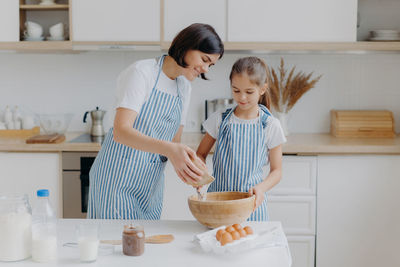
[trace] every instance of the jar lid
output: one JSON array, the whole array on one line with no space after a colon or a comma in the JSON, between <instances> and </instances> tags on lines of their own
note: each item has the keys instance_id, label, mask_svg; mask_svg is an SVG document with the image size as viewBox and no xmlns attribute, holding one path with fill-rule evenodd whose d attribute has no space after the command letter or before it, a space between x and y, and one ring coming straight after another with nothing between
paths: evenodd
<instances>
[{"instance_id":1,"label":"jar lid","mask_svg":"<svg viewBox=\"0 0 400 267\"><path fill-rule=\"evenodd\" d=\"M49 190L47 189L39 189L41 190L37 190L37 196L40 197L48 197L49 195Z\"/></svg>"}]
</instances>

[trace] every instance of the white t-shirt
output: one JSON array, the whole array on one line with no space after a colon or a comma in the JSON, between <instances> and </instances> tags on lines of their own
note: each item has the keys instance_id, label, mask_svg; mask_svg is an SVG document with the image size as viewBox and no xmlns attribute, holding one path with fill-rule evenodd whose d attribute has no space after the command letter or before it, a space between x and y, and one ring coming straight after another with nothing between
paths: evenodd
<instances>
[{"instance_id":1,"label":"white t-shirt","mask_svg":"<svg viewBox=\"0 0 400 267\"><path fill-rule=\"evenodd\" d=\"M131 65L120 74L117 81L116 108L121 107L130 109L139 113L143 105L149 98L156 81L159 68L159 62L160 58L155 59L149 59L137 61ZM178 85L182 99L183 106L181 120L180 124L184 126L185 122L190 100L191 88L190 82L183 76L179 76L176 80L172 80L161 71L156 87L159 90L175 96L178 94L177 85Z\"/></svg>"},{"instance_id":2,"label":"white t-shirt","mask_svg":"<svg viewBox=\"0 0 400 267\"><path fill-rule=\"evenodd\" d=\"M271 115L267 119L267 125L264 129L264 133L266 137L266 141L268 150L273 148L286 142L286 138L284 134L283 130L280 124L279 120ZM219 132L220 127L222 120L222 114L226 110L219 110L210 115L210 116L203 124L204 128L209 135L215 139L217 139ZM231 123L238 123L249 124L258 123L259 117L252 119L248 120L239 118L233 113L229 119Z\"/></svg>"}]
</instances>

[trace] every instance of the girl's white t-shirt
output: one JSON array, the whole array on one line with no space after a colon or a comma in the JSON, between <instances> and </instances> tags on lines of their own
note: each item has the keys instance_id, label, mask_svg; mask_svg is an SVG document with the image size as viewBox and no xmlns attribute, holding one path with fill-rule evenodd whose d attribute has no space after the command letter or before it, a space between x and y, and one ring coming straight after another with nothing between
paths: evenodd
<instances>
[{"instance_id":1,"label":"girl's white t-shirt","mask_svg":"<svg viewBox=\"0 0 400 267\"><path fill-rule=\"evenodd\" d=\"M266 139L266 143L268 150L273 148L286 142L287 141L280 123L279 120L271 115L267 119L267 126L263 129ZM215 139L217 139L219 132L220 127L222 120L222 114L226 110L219 110L210 115L210 116L203 124L204 128L209 135ZM258 123L260 117L248 120L239 118L233 114L229 119L231 123L238 123L249 124Z\"/></svg>"},{"instance_id":2,"label":"girl's white t-shirt","mask_svg":"<svg viewBox=\"0 0 400 267\"><path fill-rule=\"evenodd\" d=\"M130 109L139 113L143 105L149 98L156 81L159 69L159 62L160 58L155 59L149 59L137 61L131 65L120 74L117 80L117 88L115 108L121 107ZM185 125L190 100L191 90L191 83L183 76L179 76L176 80L172 80L161 71L156 87L157 90L176 96L178 95L177 87L178 85L182 100L183 107L180 125Z\"/></svg>"}]
</instances>

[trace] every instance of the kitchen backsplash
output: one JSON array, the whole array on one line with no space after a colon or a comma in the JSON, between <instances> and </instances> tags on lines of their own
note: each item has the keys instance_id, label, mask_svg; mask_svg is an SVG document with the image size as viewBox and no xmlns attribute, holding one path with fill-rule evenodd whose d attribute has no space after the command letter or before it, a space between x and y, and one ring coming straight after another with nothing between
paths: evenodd
<instances>
[{"instance_id":1,"label":"kitchen backsplash","mask_svg":"<svg viewBox=\"0 0 400 267\"><path fill-rule=\"evenodd\" d=\"M288 126L291 133L312 133L329 132L330 120L329 113L331 109L387 109L393 111L396 124L396 132L400 132L400 92L398 82L400 71L400 54L380 53L354 54L285 54L281 55L257 54L234 54L228 53L212 69L208 75L209 81L198 79L193 83L191 106L185 131L190 132L199 132L204 115L204 100L230 96L230 92L228 76L232 65L236 59L243 56L254 55L261 57L271 66L277 67L282 56L285 61L285 65L288 69L295 65L297 70L308 73L314 71L315 75L324 75L317 85L302 97L289 114ZM69 131L89 131L90 123L86 124L82 121L85 111L91 110L98 106L107 111L104 121L105 129L111 128L114 114L113 106L116 78L122 70L136 60L160 56L162 52L88 52L76 54L32 54L0 52L0 111L8 105L18 105L23 109L37 113L74 113Z\"/></svg>"}]
</instances>

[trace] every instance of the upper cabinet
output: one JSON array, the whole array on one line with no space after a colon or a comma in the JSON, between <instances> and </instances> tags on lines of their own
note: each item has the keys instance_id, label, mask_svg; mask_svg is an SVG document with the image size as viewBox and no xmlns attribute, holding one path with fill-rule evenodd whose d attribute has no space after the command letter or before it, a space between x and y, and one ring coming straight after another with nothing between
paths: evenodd
<instances>
[{"instance_id":1,"label":"upper cabinet","mask_svg":"<svg viewBox=\"0 0 400 267\"><path fill-rule=\"evenodd\" d=\"M19 1L13 0L1 0L0 3L0 42L15 42L19 41Z\"/></svg>"},{"instance_id":2,"label":"upper cabinet","mask_svg":"<svg viewBox=\"0 0 400 267\"><path fill-rule=\"evenodd\" d=\"M160 0L148 0L144 1L140 0L72 0L71 6L72 24L72 41L103 41L160 42Z\"/></svg>"},{"instance_id":3,"label":"upper cabinet","mask_svg":"<svg viewBox=\"0 0 400 267\"><path fill-rule=\"evenodd\" d=\"M212 25L225 44L225 50L240 51L323 51L400 51L400 41L391 38L391 42L381 39L367 41L371 30L400 30L399 0L304 0L300 1L286 0L201 0L57 0L55 5L39 5L39 0L0 0L0 50L43 51L74 51L96 49L134 49L141 50L168 49L171 42L178 32L192 23L206 23ZM27 20L40 23L44 30L43 42L24 38L25 24ZM49 37L49 28L61 21L65 26L65 42Z\"/></svg>"},{"instance_id":4,"label":"upper cabinet","mask_svg":"<svg viewBox=\"0 0 400 267\"><path fill-rule=\"evenodd\" d=\"M206 23L212 25L223 41L226 41L226 0L204 0L200 1L196 0L160 0L164 2L164 40L162 41L171 42L177 33L186 27L193 23Z\"/></svg>"},{"instance_id":5,"label":"upper cabinet","mask_svg":"<svg viewBox=\"0 0 400 267\"><path fill-rule=\"evenodd\" d=\"M286 0L249 0L245 1L241 0L227 0L228 20L228 42L351 42L356 41L357 5L357 0L304 0L300 1Z\"/></svg>"},{"instance_id":6,"label":"upper cabinet","mask_svg":"<svg viewBox=\"0 0 400 267\"><path fill-rule=\"evenodd\" d=\"M400 1L396 0L358 0L358 20L357 41L366 41L370 40L379 41L400 41ZM384 35L378 36L371 36L370 31L377 31ZM387 32L387 30L392 31L396 31L398 32L397 36L391 32Z\"/></svg>"}]
</instances>

